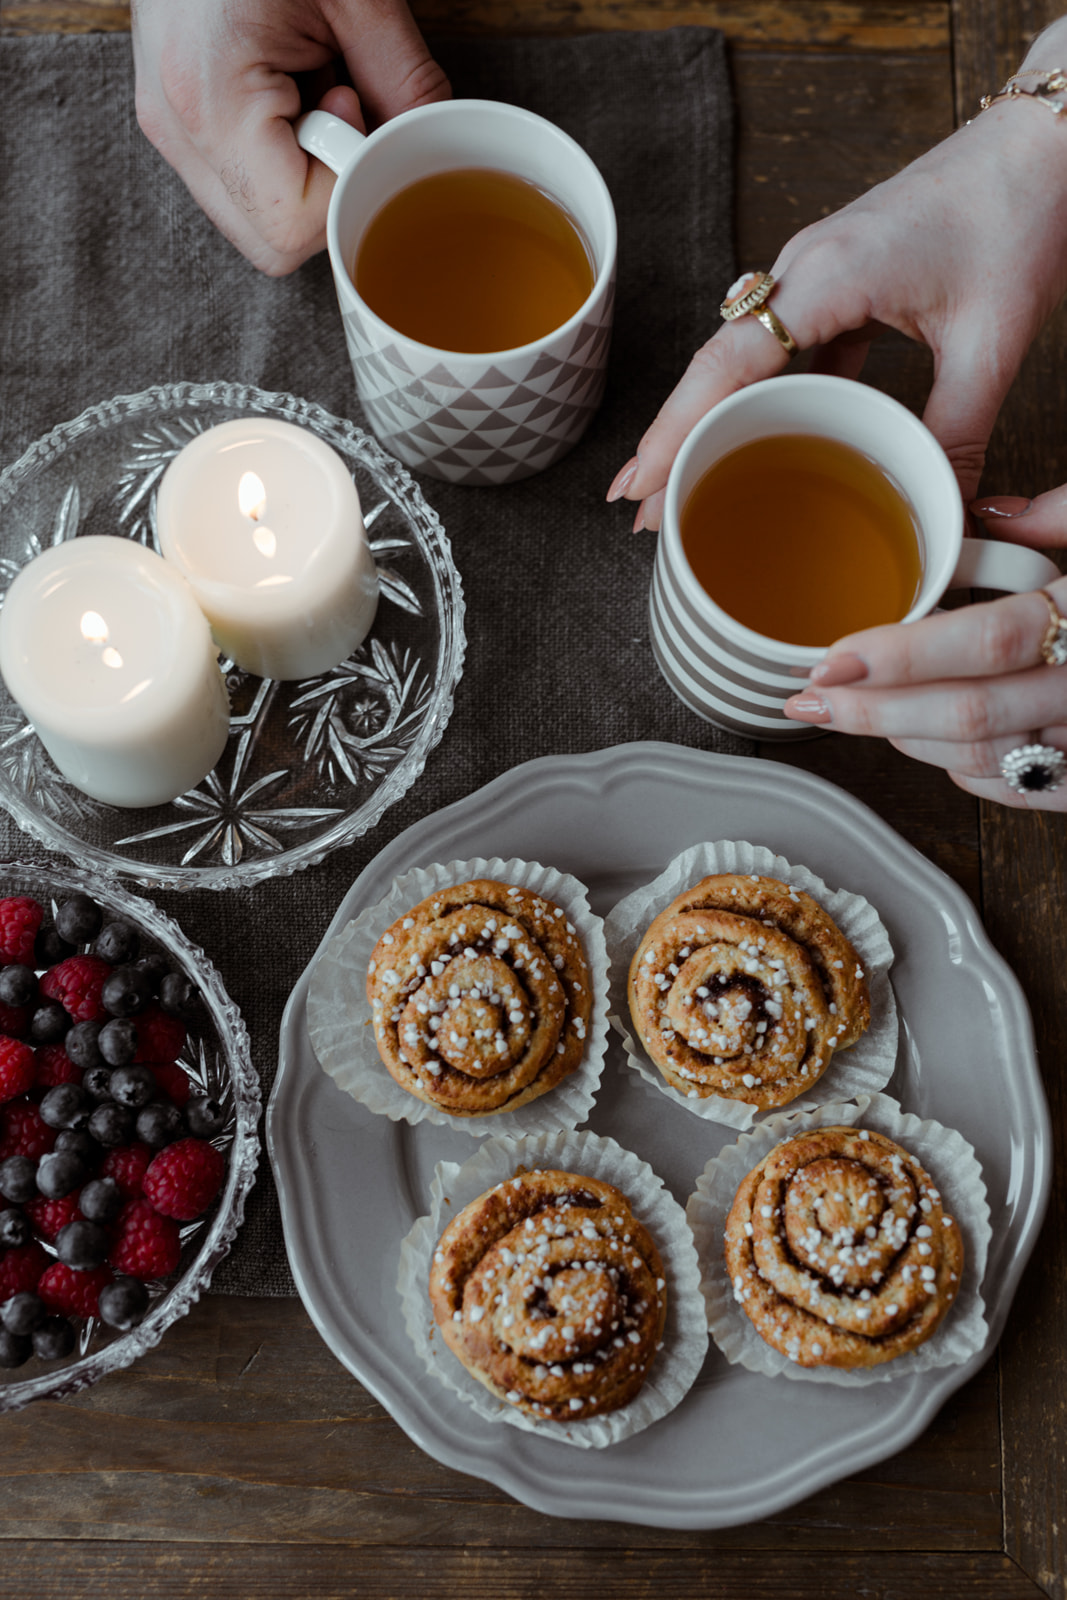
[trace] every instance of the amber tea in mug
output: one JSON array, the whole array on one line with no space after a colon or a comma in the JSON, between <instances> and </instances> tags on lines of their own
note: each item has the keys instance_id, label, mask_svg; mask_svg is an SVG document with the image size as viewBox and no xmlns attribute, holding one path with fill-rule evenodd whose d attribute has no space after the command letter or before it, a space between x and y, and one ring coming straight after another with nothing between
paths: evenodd
<instances>
[{"instance_id":1,"label":"amber tea in mug","mask_svg":"<svg viewBox=\"0 0 1067 1600\"><path fill-rule=\"evenodd\" d=\"M690 492L679 517L682 548L697 580L716 604L742 625L763 636L796 645L821 647L852 631L904 619L914 603L922 577L921 547L915 516L907 498L874 462L851 446L828 437L790 434L757 438L727 453L711 466Z\"/></svg>"},{"instance_id":2,"label":"amber tea in mug","mask_svg":"<svg viewBox=\"0 0 1067 1600\"><path fill-rule=\"evenodd\" d=\"M509 350L540 339L568 321L588 300L597 274L582 233L563 207L534 184L508 173L485 167L440 172L415 181L393 195L373 217L358 245L352 278L359 296L383 321L403 335L439 350L469 353Z\"/></svg>"}]
</instances>

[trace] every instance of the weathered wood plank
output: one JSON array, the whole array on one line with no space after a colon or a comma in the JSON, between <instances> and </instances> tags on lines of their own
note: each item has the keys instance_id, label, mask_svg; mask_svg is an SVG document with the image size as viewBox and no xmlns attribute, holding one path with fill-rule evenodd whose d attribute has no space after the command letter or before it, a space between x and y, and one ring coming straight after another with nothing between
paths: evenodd
<instances>
[{"instance_id":1,"label":"weathered wood plank","mask_svg":"<svg viewBox=\"0 0 1067 1600\"><path fill-rule=\"evenodd\" d=\"M943 51L949 41L949 0L916 0L910 4L883 0L868 5L859 0L734 0L600 0L415 0L412 10L423 27L441 30L501 34L565 34L613 29L653 29L684 24L720 27L730 39L747 44L802 49L843 49L867 51ZM3 8L0 32L13 35L47 32L123 31L129 28L129 4L113 0L9 0Z\"/></svg>"},{"instance_id":2,"label":"weathered wood plank","mask_svg":"<svg viewBox=\"0 0 1067 1600\"><path fill-rule=\"evenodd\" d=\"M0 1595L62 1600L73 1594L109 1595L109 1600L138 1600L206 1594L268 1600L337 1600L358 1593L360 1600L425 1600L462 1595L469 1600L528 1600L551 1592L561 1600L585 1600L590 1592L603 1592L618 1600L731 1600L777 1600L784 1592L794 1600L886 1600L905 1592L936 1600L1036 1600L1041 1591L1006 1558L999 1555L951 1556L917 1553L895 1558L891 1571L861 1555L845 1557L777 1555L759 1550L744 1554L652 1555L622 1552L427 1550L369 1550L356 1544L310 1547L238 1545L160 1546L150 1552L121 1545L64 1543L5 1546Z\"/></svg>"},{"instance_id":3,"label":"weathered wood plank","mask_svg":"<svg viewBox=\"0 0 1067 1600\"><path fill-rule=\"evenodd\" d=\"M1000 1543L995 1374L989 1367L958 1393L912 1449L759 1525L758 1539L750 1527L704 1533L552 1519L519 1505L487 1483L440 1465L416 1447L331 1355L297 1301L210 1296L170 1330L162 1344L135 1365L64 1403L41 1403L0 1420L4 1491L0 1499L0 1546L34 1536L44 1539L301 1543L357 1540L369 1544L447 1547L721 1549L841 1550L892 1549L998 1550Z\"/></svg>"}]
</instances>

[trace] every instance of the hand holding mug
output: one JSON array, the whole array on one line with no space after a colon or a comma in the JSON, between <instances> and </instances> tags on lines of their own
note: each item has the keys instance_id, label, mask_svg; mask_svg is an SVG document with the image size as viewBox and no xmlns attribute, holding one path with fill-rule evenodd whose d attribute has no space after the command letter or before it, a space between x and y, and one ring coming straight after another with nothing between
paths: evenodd
<instances>
[{"instance_id":1,"label":"hand holding mug","mask_svg":"<svg viewBox=\"0 0 1067 1600\"><path fill-rule=\"evenodd\" d=\"M933 615L908 625L869 629L841 638L812 670L808 686L785 704L786 715L802 723L853 733L883 736L906 755L945 768L956 785L974 794L1012 806L1067 811L1067 760L1057 764L1056 752L1067 752L1067 621L1058 627L1055 616L1067 617L1067 579L1048 582L1046 589ZM1067 485L1032 500L981 502L970 508L996 527L998 534L1022 545L1067 548ZM1001 766L1004 758L1036 746L1045 749L1044 757L1014 757L1007 768L1017 781L1010 785Z\"/></svg>"},{"instance_id":2,"label":"hand holding mug","mask_svg":"<svg viewBox=\"0 0 1067 1600\"><path fill-rule=\"evenodd\" d=\"M325 223L333 179L300 150L292 126L303 108L296 74L306 77L315 104L361 130L417 106L449 97L445 73L433 60L403 0L228 0L224 6L213 0L134 0L132 17L137 113L142 130L178 173L214 224L255 266L275 276L290 272L325 245ZM341 62L355 87L338 82Z\"/></svg>"},{"instance_id":3,"label":"hand holding mug","mask_svg":"<svg viewBox=\"0 0 1067 1600\"><path fill-rule=\"evenodd\" d=\"M898 174L835 214L801 231L787 243L771 270L777 284L770 305L802 351L813 351L811 371L858 377L872 336L887 325L932 348L936 375L923 418L952 461L965 502L975 497L992 425L1029 345L1067 289L1067 120L1025 105L994 106ZM659 528L668 473L682 442L701 417L728 394L784 370L788 359L783 347L752 315L726 323L700 351L612 485L607 498L640 501L634 527ZM1067 55L1067 19L1049 33L1045 51Z\"/></svg>"}]
</instances>

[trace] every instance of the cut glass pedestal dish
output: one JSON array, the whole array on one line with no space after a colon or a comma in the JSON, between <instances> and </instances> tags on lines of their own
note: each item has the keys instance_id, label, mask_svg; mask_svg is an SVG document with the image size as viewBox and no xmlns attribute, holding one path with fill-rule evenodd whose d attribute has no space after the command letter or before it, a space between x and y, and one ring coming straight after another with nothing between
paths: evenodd
<instances>
[{"instance_id":1,"label":"cut glass pedestal dish","mask_svg":"<svg viewBox=\"0 0 1067 1600\"><path fill-rule=\"evenodd\" d=\"M117 534L156 549L155 495L168 463L197 433L242 415L279 418L307 428L337 451L355 477L382 594L373 630L363 644L333 671L297 682L271 682L231 666L226 675L231 704L231 734L221 762L199 785L165 806L129 811L89 799L59 774L15 701L0 682L0 801L21 827L49 849L149 887L224 888L250 884L315 864L371 827L418 777L448 723L465 650L462 587L442 525L408 472L365 432L306 401L238 384L174 385L114 398L51 430L0 476L0 597L23 566L46 547L81 534Z\"/></svg>"}]
</instances>

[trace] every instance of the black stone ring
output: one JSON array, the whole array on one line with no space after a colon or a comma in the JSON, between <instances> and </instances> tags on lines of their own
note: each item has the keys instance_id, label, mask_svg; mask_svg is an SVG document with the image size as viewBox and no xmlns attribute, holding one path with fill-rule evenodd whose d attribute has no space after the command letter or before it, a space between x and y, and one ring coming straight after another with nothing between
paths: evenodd
<instances>
[{"instance_id":1,"label":"black stone ring","mask_svg":"<svg viewBox=\"0 0 1067 1600\"><path fill-rule=\"evenodd\" d=\"M1056 747L1040 744L1029 744L1016 747L1004 756L1000 764L1001 773L1010 787L1018 793L1046 793L1058 788L1067 776L1067 755Z\"/></svg>"}]
</instances>

